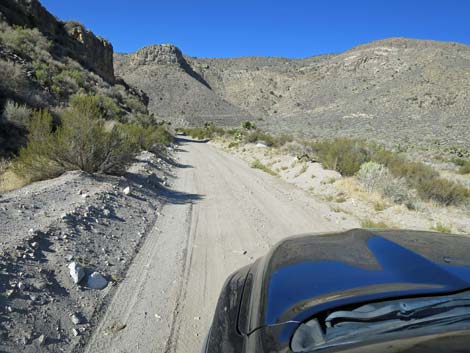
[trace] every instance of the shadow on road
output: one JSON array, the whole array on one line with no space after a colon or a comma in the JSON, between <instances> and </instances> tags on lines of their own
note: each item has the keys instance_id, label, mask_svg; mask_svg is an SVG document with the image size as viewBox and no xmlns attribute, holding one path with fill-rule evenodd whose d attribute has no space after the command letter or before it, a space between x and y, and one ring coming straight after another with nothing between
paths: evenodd
<instances>
[{"instance_id":1,"label":"shadow on road","mask_svg":"<svg viewBox=\"0 0 470 353\"><path fill-rule=\"evenodd\" d=\"M187 137L175 137L175 142L179 144L190 143L206 143L210 141L210 139L208 139L198 140Z\"/></svg>"},{"instance_id":2,"label":"shadow on road","mask_svg":"<svg viewBox=\"0 0 470 353\"><path fill-rule=\"evenodd\" d=\"M161 198L167 202L169 202L175 204L183 204L192 203L203 199L203 195L197 194L188 193L180 191L169 189L170 188L161 187L160 190L160 198Z\"/></svg>"}]
</instances>

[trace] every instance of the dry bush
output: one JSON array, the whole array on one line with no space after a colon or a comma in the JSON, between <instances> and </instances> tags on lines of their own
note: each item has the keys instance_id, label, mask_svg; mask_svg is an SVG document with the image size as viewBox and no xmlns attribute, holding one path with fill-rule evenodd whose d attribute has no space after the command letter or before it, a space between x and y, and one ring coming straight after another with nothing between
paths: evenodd
<instances>
[{"instance_id":1,"label":"dry bush","mask_svg":"<svg viewBox=\"0 0 470 353\"><path fill-rule=\"evenodd\" d=\"M31 109L25 105L19 104L11 100L8 100L5 105L4 110L2 116L3 120L21 126L25 127L29 124L29 120L32 113Z\"/></svg>"},{"instance_id":2,"label":"dry bush","mask_svg":"<svg viewBox=\"0 0 470 353\"><path fill-rule=\"evenodd\" d=\"M364 188L368 192L377 191L381 185L389 181L384 179L390 179L390 174L387 168L380 164L373 162L366 162L361 165L360 169L357 174L358 179Z\"/></svg>"},{"instance_id":3,"label":"dry bush","mask_svg":"<svg viewBox=\"0 0 470 353\"><path fill-rule=\"evenodd\" d=\"M28 87L29 84L26 76L22 69L21 65L6 61L0 59L0 92L4 93L9 92L11 94L19 96L24 89Z\"/></svg>"},{"instance_id":4,"label":"dry bush","mask_svg":"<svg viewBox=\"0 0 470 353\"><path fill-rule=\"evenodd\" d=\"M378 192L392 200L394 202L400 204L405 204L411 208L413 208L413 196L404 178L395 178L390 172L387 167L375 162L366 162L361 167L357 174L356 173L358 180L367 192Z\"/></svg>"}]
</instances>

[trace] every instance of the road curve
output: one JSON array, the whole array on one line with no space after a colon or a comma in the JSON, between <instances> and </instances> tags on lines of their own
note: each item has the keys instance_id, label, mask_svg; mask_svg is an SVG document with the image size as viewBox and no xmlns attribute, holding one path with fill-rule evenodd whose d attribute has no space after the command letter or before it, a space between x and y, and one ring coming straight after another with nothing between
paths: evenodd
<instances>
[{"instance_id":1,"label":"road curve","mask_svg":"<svg viewBox=\"0 0 470 353\"><path fill-rule=\"evenodd\" d=\"M179 162L174 186L161 194L167 201L153 229L148 235L142 248L110 303L107 311L85 349L89 353L101 352L118 353L141 352L184 353L199 352L205 335L211 320L221 286L230 273L263 255L273 244L287 236L300 233L338 230L354 226L336 217L327 206L304 191L297 188L259 170L250 168L245 162L208 144L182 140L177 156Z\"/></svg>"}]
</instances>

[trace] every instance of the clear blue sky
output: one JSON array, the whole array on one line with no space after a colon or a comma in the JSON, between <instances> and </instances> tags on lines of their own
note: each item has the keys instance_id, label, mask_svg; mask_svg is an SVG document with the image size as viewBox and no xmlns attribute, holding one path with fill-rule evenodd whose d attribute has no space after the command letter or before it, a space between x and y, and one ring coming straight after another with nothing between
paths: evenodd
<instances>
[{"instance_id":1,"label":"clear blue sky","mask_svg":"<svg viewBox=\"0 0 470 353\"><path fill-rule=\"evenodd\" d=\"M64 20L76 19L96 33L110 40L117 52L131 52L148 44L169 43L177 45L185 54L200 57L230 57L256 55L295 57L304 57L318 54L340 52L353 46L373 40L396 36L459 42L470 45L470 0L306 0L85 0L76 1L66 0L42 0L43 4L54 14Z\"/></svg>"}]
</instances>

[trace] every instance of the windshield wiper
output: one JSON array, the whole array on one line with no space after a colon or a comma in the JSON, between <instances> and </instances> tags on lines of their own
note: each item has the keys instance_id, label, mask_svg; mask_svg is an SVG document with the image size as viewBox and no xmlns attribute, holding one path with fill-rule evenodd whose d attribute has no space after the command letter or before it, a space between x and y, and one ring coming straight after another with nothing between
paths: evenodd
<instances>
[{"instance_id":1,"label":"windshield wiper","mask_svg":"<svg viewBox=\"0 0 470 353\"><path fill-rule=\"evenodd\" d=\"M433 329L464 323L470 327L470 291L457 294L437 297L413 298L366 304L350 310L341 310L330 313L322 320L315 318L299 326L292 339L291 344L294 352L303 352L334 345L367 340L380 335L412 330Z\"/></svg>"},{"instance_id":2,"label":"windshield wiper","mask_svg":"<svg viewBox=\"0 0 470 353\"><path fill-rule=\"evenodd\" d=\"M374 305L366 305L352 311L336 311L326 317L325 321L326 327L333 327L335 324L343 322L370 322L394 319L413 319L437 314L448 311L455 308L462 307L470 307L470 297L459 299L444 297L444 298L420 300L415 302L401 301L395 302L382 306L378 307Z\"/></svg>"}]
</instances>

